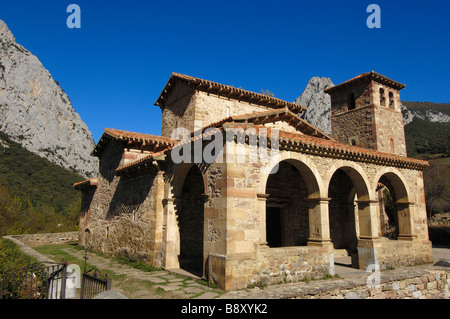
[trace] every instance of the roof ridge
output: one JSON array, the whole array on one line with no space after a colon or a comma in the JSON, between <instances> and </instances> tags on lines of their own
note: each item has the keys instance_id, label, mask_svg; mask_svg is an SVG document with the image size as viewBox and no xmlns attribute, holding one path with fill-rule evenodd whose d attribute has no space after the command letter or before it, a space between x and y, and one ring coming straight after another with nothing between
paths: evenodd
<instances>
[{"instance_id":1,"label":"roof ridge","mask_svg":"<svg viewBox=\"0 0 450 319\"><path fill-rule=\"evenodd\" d=\"M258 93L247 90L241 88L237 88L231 85L222 84L217 82L212 81L175 72L172 72L168 82L167 83L155 104L156 106L165 107L163 100L165 95L168 94L171 81L175 78L186 81L191 82L196 82L196 89L208 90L213 89L218 86L219 90L216 94L223 94L222 90L229 90L228 97L230 98L237 99L231 95L230 96L230 92L235 92L240 93L239 98L243 97L252 98L258 98L260 99L253 102L259 102L264 99L268 104L273 103L275 105L266 105L266 107L277 108L280 106L288 107L300 111L306 110L306 107L295 103L286 101L278 98L265 95L261 93Z\"/></svg>"},{"instance_id":2,"label":"roof ridge","mask_svg":"<svg viewBox=\"0 0 450 319\"><path fill-rule=\"evenodd\" d=\"M124 130L119 129L105 128L105 130L104 131L112 134L113 135L117 135L115 131L116 131L129 135L133 134L147 136L153 138L155 138L169 140L175 141L174 140L168 137L159 135L150 134L146 133L142 133ZM120 136L117 137L120 138Z\"/></svg>"},{"instance_id":3,"label":"roof ridge","mask_svg":"<svg viewBox=\"0 0 450 319\"><path fill-rule=\"evenodd\" d=\"M399 90L403 89L407 86L406 85L399 82L393 80L387 77L372 70L372 71L364 73L361 74L341 83L329 88L322 90L326 93L331 93L337 89L342 87L354 81L367 77L371 80L384 83L384 84L389 85Z\"/></svg>"}]
</instances>

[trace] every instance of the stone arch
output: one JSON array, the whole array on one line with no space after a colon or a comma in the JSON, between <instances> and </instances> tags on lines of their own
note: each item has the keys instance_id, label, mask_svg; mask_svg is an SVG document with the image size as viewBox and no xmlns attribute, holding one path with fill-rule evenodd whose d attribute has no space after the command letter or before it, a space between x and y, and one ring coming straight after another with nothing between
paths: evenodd
<instances>
[{"instance_id":1,"label":"stone arch","mask_svg":"<svg viewBox=\"0 0 450 319\"><path fill-rule=\"evenodd\" d=\"M386 101L385 92L383 88L381 86L379 89L380 106L381 106L385 107L386 105Z\"/></svg>"},{"instance_id":2,"label":"stone arch","mask_svg":"<svg viewBox=\"0 0 450 319\"><path fill-rule=\"evenodd\" d=\"M351 259L351 267L359 268L358 249L358 239L371 233L371 223L374 223L371 219L370 194L368 179L365 173L361 167L355 163L348 163L343 161L338 163L330 169L327 178L327 182L328 190L327 195L329 199L329 218L330 236L334 249L345 249L348 255Z\"/></svg>"},{"instance_id":3,"label":"stone arch","mask_svg":"<svg viewBox=\"0 0 450 319\"><path fill-rule=\"evenodd\" d=\"M281 152L277 158L269 163L263 170L260 186L258 192L262 194L265 192L268 179L271 173L276 172L276 171L280 162L286 162L290 164L296 168L305 180L307 185L308 193L308 198L320 198L325 197L326 192L325 191L321 177L317 169L312 161L308 158L302 154L297 153L293 154L289 153Z\"/></svg>"},{"instance_id":4,"label":"stone arch","mask_svg":"<svg viewBox=\"0 0 450 319\"><path fill-rule=\"evenodd\" d=\"M389 231L382 231L382 226L380 223L380 234L391 239L402 239L409 240L413 238L413 229L412 216L414 208L414 203L410 201L410 197L407 183L400 172L394 168L384 168L378 172L374 179L374 183L373 187L382 190L386 188L392 200L392 207L385 207L380 204L380 219L381 221L384 213L388 218ZM377 196L380 197L381 193Z\"/></svg>"},{"instance_id":5,"label":"stone arch","mask_svg":"<svg viewBox=\"0 0 450 319\"><path fill-rule=\"evenodd\" d=\"M308 245L312 242L329 242L328 222L326 206L323 202L323 185L319 174L313 163L304 155L296 153L282 152L278 158L265 168L273 174L262 174L258 197L261 202L260 210L261 226L261 244L267 244L271 247L288 246L301 246ZM278 242L273 240L273 232L278 232L277 236L281 236Z\"/></svg>"},{"instance_id":6,"label":"stone arch","mask_svg":"<svg viewBox=\"0 0 450 319\"><path fill-rule=\"evenodd\" d=\"M395 102L395 97L393 92L391 91L390 90L388 95L389 99L389 106L390 108L395 110L396 107Z\"/></svg>"},{"instance_id":7,"label":"stone arch","mask_svg":"<svg viewBox=\"0 0 450 319\"><path fill-rule=\"evenodd\" d=\"M378 183L381 177L385 176L392 181L394 187L397 194L398 200L402 202L410 202L410 191L408 187L408 184L402 174L398 169L391 167L383 167L378 170L372 182L371 189L376 189Z\"/></svg>"},{"instance_id":8,"label":"stone arch","mask_svg":"<svg viewBox=\"0 0 450 319\"><path fill-rule=\"evenodd\" d=\"M183 184L189 172L193 166L197 166L200 172L201 170L196 164L192 163L181 163L174 166L173 174L169 184L169 190L167 196L169 198L173 198L175 199L180 197L182 193L183 188ZM202 174L204 189L203 193L206 194L207 190L206 186L207 184L207 178L206 174Z\"/></svg>"},{"instance_id":9,"label":"stone arch","mask_svg":"<svg viewBox=\"0 0 450 319\"><path fill-rule=\"evenodd\" d=\"M369 187L370 183L368 178L362 167L355 163L349 162L340 161L328 169L328 172L325 179L326 193L328 195L329 186L332 178L335 173L340 169L346 173L352 181L355 187L356 193L360 201L366 201L372 198Z\"/></svg>"},{"instance_id":10,"label":"stone arch","mask_svg":"<svg viewBox=\"0 0 450 319\"><path fill-rule=\"evenodd\" d=\"M164 209L166 217L164 221L165 228L163 248L164 252L164 267L168 269L171 268L181 268L191 272L199 276L203 276L204 266L204 209L206 185L206 177L198 165L190 163L180 163L173 168L173 173L170 178L166 192L166 198L164 201Z\"/></svg>"}]
</instances>

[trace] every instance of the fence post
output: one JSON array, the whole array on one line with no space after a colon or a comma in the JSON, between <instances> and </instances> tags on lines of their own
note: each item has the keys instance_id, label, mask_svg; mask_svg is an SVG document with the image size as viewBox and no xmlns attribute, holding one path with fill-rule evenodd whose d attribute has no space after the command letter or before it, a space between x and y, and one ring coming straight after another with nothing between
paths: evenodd
<instances>
[{"instance_id":1,"label":"fence post","mask_svg":"<svg viewBox=\"0 0 450 319\"><path fill-rule=\"evenodd\" d=\"M67 274L67 265L66 261L63 265L62 274L61 291L60 295L60 299L65 299L66 286Z\"/></svg>"},{"instance_id":2,"label":"fence post","mask_svg":"<svg viewBox=\"0 0 450 319\"><path fill-rule=\"evenodd\" d=\"M80 295L80 299L84 299L85 282L85 280L84 271L82 277L81 290Z\"/></svg>"}]
</instances>

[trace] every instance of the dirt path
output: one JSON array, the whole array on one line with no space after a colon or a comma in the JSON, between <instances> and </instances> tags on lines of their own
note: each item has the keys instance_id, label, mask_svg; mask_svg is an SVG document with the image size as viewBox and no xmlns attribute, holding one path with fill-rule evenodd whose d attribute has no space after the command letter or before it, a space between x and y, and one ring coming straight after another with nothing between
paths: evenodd
<instances>
[{"instance_id":1,"label":"dirt path","mask_svg":"<svg viewBox=\"0 0 450 319\"><path fill-rule=\"evenodd\" d=\"M115 278L112 282L112 289L119 292L130 299L209 299L218 298L223 292L218 289L214 289L200 283L197 279L165 271L146 272L116 262L109 258L103 257L93 254L88 254L88 263L103 271L105 270L115 273ZM84 258L84 251L72 248L65 248L63 251L81 260Z\"/></svg>"}]
</instances>

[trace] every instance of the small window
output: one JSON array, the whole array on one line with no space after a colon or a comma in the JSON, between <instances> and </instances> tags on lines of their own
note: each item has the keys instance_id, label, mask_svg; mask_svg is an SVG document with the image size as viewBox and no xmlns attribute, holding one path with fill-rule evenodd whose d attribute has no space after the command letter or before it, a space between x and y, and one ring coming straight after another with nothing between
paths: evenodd
<instances>
[{"instance_id":1,"label":"small window","mask_svg":"<svg viewBox=\"0 0 450 319\"><path fill-rule=\"evenodd\" d=\"M394 141L391 137L390 139L390 152L393 153L394 153Z\"/></svg>"},{"instance_id":2,"label":"small window","mask_svg":"<svg viewBox=\"0 0 450 319\"><path fill-rule=\"evenodd\" d=\"M389 92L389 106L391 109L395 109L395 105L394 94L391 92Z\"/></svg>"},{"instance_id":3,"label":"small window","mask_svg":"<svg viewBox=\"0 0 450 319\"><path fill-rule=\"evenodd\" d=\"M386 104L385 93L383 88L380 88L379 90L380 102L380 106L384 106L385 108Z\"/></svg>"},{"instance_id":4,"label":"small window","mask_svg":"<svg viewBox=\"0 0 450 319\"><path fill-rule=\"evenodd\" d=\"M351 140L351 145L354 146L356 146L356 140L354 139Z\"/></svg>"},{"instance_id":5,"label":"small window","mask_svg":"<svg viewBox=\"0 0 450 319\"><path fill-rule=\"evenodd\" d=\"M348 104L348 110L352 110L356 108L355 95L353 92L349 95Z\"/></svg>"}]
</instances>

